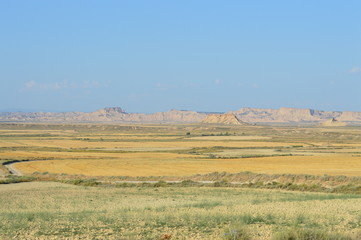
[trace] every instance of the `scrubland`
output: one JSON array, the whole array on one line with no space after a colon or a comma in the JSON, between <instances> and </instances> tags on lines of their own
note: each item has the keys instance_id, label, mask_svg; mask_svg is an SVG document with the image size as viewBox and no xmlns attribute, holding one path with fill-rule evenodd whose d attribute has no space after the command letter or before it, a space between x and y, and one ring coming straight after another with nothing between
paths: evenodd
<instances>
[{"instance_id":1,"label":"scrubland","mask_svg":"<svg viewBox=\"0 0 361 240\"><path fill-rule=\"evenodd\" d=\"M76 186L58 183L37 182L8 185L0 185L0 222L0 237L21 239L161 239L166 235L170 235L172 239L245 239L236 237L238 233L246 231L251 239L276 239L277 234L294 229L313 229L317 231L331 232L351 237L358 235L361 225L361 195L289 192L277 190L242 189L232 188L188 187L141 187L119 188L104 188Z\"/></svg>"},{"instance_id":2,"label":"scrubland","mask_svg":"<svg viewBox=\"0 0 361 240\"><path fill-rule=\"evenodd\" d=\"M354 126L332 128L328 127L260 126L230 126L206 124L182 125L52 124L12 124L2 123L0 130L0 183L27 182L14 184L0 184L0 239L210 239L293 239L286 236L314 234L314 239L359 239L361 234L361 128ZM3 163L19 161L12 165L26 176L20 177L9 176L8 170ZM168 184L164 182L154 184L130 183L134 181L186 181L178 184ZM211 181L210 184L197 184L198 181ZM76 186L63 183L69 183L89 186Z\"/></svg>"}]
</instances>

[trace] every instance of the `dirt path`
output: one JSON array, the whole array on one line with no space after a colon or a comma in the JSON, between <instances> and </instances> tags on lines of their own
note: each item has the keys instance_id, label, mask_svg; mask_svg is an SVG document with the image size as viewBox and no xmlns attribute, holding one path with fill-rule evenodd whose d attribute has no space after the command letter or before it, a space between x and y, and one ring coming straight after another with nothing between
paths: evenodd
<instances>
[{"instance_id":1,"label":"dirt path","mask_svg":"<svg viewBox=\"0 0 361 240\"><path fill-rule=\"evenodd\" d=\"M23 176L23 175L19 170L14 167L14 164L16 163L10 163L8 164L4 164L4 167L6 167L10 173L12 175L19 176Z\"/></svg>"},{"instance_id":2,"label":"dirt path","mask_svg":"<svg viewBox=\"0 0 361 240\"><path fill-rule=\"evenodd\" d=\"M160 182L158 181L114 181L114 183L132 183L137 184L146 183L150 183L152 184ZM192 181L196 183L209 184L213 184L217 182L218 181ZM170 181L162 180L163 182L168 183L181 183L184 181ZM238 185L246 184L243 182L229 182L229 184ZM108 181L98 181L101 182L110 182Z\"/></svg>"},{"instance_id":3,"label":"dirt path","mask_svg":"<svg viewBox=\"0 0 361 240\"><path fill-rule=\"evenodd\" d=\"M4 164L4 167L7 168L11 175L18 176L23 176L23 174L16 168L15 168L14 164L18 162L11 162L13 163ZM160 182L158 181L128 181L124 180L126 181L114 181L114 183L131 183L135 184L148 183L154 184ZM208 184L213 184L217 182L218 181L194 181L195 183ZM177 180L175 181L163 181L166 183L181 183L184 181ZM243 182L229 182L229 184L236 185L241 185L245 183ZM3 170L0 169L0 178L2 178L6 176L6 175ZM108 181L98 181L102 183L106 182L110 182Z\"/></svg>"}]
</instances>

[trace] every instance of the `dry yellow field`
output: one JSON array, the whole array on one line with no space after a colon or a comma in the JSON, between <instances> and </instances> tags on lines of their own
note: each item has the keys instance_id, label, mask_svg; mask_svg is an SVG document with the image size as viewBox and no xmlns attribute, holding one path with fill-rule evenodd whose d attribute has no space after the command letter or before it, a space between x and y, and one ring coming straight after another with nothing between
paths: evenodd
<instances>
[{"instance_id":1,"label":"dry yellow field","mask_svg":"<svg viewBox=\"0 0 361 240\"><path fill-rule=\"evenodd\" d=\"M231 127L226 128L222 126L213 130L196 130L205 128L190 125L186 126L139 126L122 129L122 126L88 126L84 125L74 126L60 125L58 129L44 130L45 126L35 125L27 125L21 129L0 129L0 160L38 160L14 164L24 175L36 172L63 173L68 174L82 174L92 176L185 176L215 172L228 172L233 173L247 171L270 174L283 173L321 175L325 174L336 175L361 176L361 141L358 136L361 132L358 128L351 131L346 128L330 129L286 127L263 127L253 126ZM222 131L232 132L232 135L224 135ZM185 133L192 131L191 135Z\"/></svg>"},{"instance_id":2,"label":"dry yellow field","mask_svg":"<svg viewBox=\"0 0 361 240\"><path fill-rule=\"evenodd\" d=\"M35 172L68 173L66 174L82 174L92 176L182 176L198 174L203 174L218 171L223 171L233 173L247 171L270 174L274 174L278 173L322 175L325 174L334 175L361 176L361 157L351 157L347 155L311 156L294 156L272 157L243 158L239 159L198 159L193 156L174 154L165 154L133 153L131 154L125 153L116 159L100 159L56 160L26 162L16 163L15 166L21 171L27 174Z\"/></svg>"},{"instance_id":3,"label":"dry yellow field","mask_svg":"<svg viewBox=\"0 0 361 240\"><path fill-rule=\"evenodd\" d=\"M93 142L73 140L45 140L39 139L35 140L20 140L12 143L18 146L45 147L77 148L141 148L183 148L206 147L213 147L217 146L230 147L276 147L287 146L297 144L292 142L288 143L277 142L245 141L210 141L208 140L204 141L200 140L196 141L181 140L161 141L145 141L139 138L135 141L119 138L123 141L95 141Z\"/></svg>"},{"instance_id":4,"label":"dry yellow field","mask_svg":"<svg viewBox=\"0 0 361 240\"><path fill-rule=\"evenodd\" d=\"M198 137L193 137L190 139L195 140L205 140L220 141L224 141L241 140L262 140L271 139L271 137L259 136L202 136Z\"/></svg>"}]
</instances>

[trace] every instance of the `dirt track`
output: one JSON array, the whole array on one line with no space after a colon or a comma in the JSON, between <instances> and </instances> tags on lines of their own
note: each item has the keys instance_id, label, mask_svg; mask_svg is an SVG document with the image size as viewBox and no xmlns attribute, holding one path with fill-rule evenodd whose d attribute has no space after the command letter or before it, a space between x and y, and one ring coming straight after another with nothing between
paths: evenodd
<instances>
[{"instance_id":1,"label":"dirt track","mask_svg":"<svg viewBox=\"0 0 361 240\"><path fill-rule=\"evenodd\" d=\"M13 166L15 163L11 163L9 164L5 164L4 167L6 167L10 173L11 174L17 176L23 176L23 174L17 169Z\"/></svg>"}]
</instances>

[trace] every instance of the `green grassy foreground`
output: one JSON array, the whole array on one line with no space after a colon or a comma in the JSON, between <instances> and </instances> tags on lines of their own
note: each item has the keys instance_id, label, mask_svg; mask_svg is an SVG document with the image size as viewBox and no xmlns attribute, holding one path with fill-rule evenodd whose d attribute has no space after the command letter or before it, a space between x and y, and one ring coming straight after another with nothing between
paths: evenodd
<instances>
[{"instance_id":1,"label":"green grassy foreground","mask_svg":"<svg viewBox=\"0 0 361 240\"><path fill-rule=\"evenodd\" d=\"M294 234L303 234L302 229L309 231L323 231L321 235L329 231L347 236L355 236L361 228L361 196L357 195L314 193L288 192L277 190L244 189L232 188L186 187L141 187L119 188L88 187L46 182L31 182L14 184L0 185L0 239L160 239L165 239L167 233L173 239L288 239L282 237ZM242 237L243 231L247 232L249 238ZM330 238L333 239L352 239L351 238Z\"/></svg>"}]
</instances>

